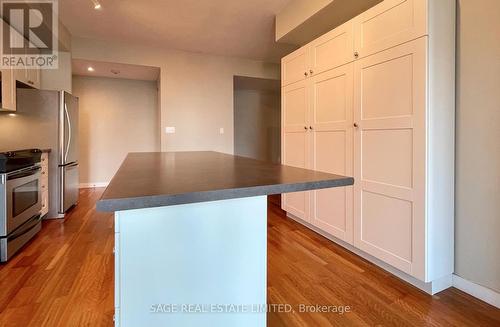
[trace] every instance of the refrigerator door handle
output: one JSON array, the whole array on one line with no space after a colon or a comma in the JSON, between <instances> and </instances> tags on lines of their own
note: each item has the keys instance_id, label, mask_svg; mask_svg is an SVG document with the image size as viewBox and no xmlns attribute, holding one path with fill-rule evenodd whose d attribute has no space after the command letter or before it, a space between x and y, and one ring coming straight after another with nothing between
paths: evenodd
<instances>
[{"instance_id":1,"label":"refrigerator door handle","mask_svg":"<svg viewBox=\"0 0 500 327\"><path fill-rule=\"evenodd\" d=\"M66 103L64 103L64 106L65 114L68 124L68 129L69 127L68 134L68 140L64 157L64 163L66 163L69 150L71 142L71 133L72 135L71 127L71 123L67 107Z\"/></svg>"}]
</instances>

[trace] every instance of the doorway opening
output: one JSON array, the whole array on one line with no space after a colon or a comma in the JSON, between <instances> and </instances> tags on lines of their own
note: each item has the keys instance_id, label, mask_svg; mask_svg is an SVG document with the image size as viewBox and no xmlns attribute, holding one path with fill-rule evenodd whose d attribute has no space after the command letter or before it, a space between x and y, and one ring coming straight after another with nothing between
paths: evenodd
<instances>
[{"instance_id":1,"label":"doorway opening","mask_svg":"<svg viewBox=\"0 0 500 327\"><path fill-rule=\"evenodd\" d=\"M234 154L259 160L276 163L281 163L281 96L280 81L278 80L238 76L234 76L233 82L234 88ZM281 206L281 199L280 195L268 197L270 201Z\"/></svg>"}]
</instances>

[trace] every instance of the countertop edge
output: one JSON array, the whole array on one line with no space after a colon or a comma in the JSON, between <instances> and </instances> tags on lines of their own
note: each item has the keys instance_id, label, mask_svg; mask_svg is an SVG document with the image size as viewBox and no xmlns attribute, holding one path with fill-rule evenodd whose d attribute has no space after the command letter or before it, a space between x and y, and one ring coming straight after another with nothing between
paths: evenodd
<instances>
[{"instance_id":1,"label":"countertop edge","mask_svg":"<svg viewBox=\"0 0 500 327\"><path fill-rule=\"evenodd\" d=\"M110 212L141 209L195 203L225 200L230 199L285 193L296 192L336 187L349 186L354 184L354 179L351 177L342 177L338 179L288 184L266 185L228 189L214 190L173 195L153 195L128 198L110 199L100 199L96 204L96 210L102 212Z\"/></svg>"}]
</instances>

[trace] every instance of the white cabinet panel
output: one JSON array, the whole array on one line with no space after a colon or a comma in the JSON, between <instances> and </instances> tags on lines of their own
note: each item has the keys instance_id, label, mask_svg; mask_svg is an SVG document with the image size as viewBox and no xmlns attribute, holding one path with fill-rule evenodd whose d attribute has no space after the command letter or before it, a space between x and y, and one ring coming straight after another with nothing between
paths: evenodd
<instances>
[{"instance_id":1,"label":"white cabinet panel","mask_svg":"<svg viewBox=\"0 0 500 327\"><path fill-rule=\"evenodd\" d=\"M419 39L365 58L355 62L354 103L355 121L358 127L355 133L355 177L356 181L354 219L355 223L354 244L368 253L422 280L425 278L425 173L426 155L425 151L426 89L426 51L427 37ZM383 84L383 95L378 97L372 95L382 88ZM385 67L380 70L373 67Z\"/></svg>"},{"instance_id":2,"label":"white cabinet panel","mask_svg":"<svg viewBox=\"0 0 500 327\"><path fill-rule=\"evenodd\" d=\"M308 148L307 144L309 135L305 132L290 132L284 134L283 163L290 166L301 168L306 168L307 166L308 156L307 152Z\"/></svg>"},{"instance_id":3,"label":"white cabinet panel","mask_svg":"<svg viewBox=\"0 0 500 327\"><path fill-rule=\"evenodd\" d=\"M355 51L359 53L360 58L399 45L427 34L427 0L385 0L361 14L354 19Z\"/></svg>"},{"instance_id":4,"label":"white cabinet panel","mask_svg":"<svg viewBox=\"0 0 500 327\"><path fill-rule=\"evenodd\" d=\"M318 77L313 83L313 103L314 113L313 120L315 124L321 124L339 122L345 122L348 116L352 110L352 106L348 106L347 100L352 99L352 97L345 93L353 90L347 83L352 83L352 73L347 75L345 71L338 72L327 73Z\"/></svg>"},{"instance_id":5,"label":"white cabinet panel","mask_svg":"<svg viewBox=\"0 0 500 327\"><path fill-rule=\"evenodd\" d=\"M310 69L309 73L314 74L318 74L345 64L354 60L353 53L353 48L354 44L353 37L353 25L352 20L342 25L327 33L310 43L309 48L311 60Z\"/></svg>"},{"instance_id":6,"label":"white cabinet panel","mask_svg":"<svg viewBox=\"0 0 500 327\"><path fill-rule=\"evenodd\" d=\"M340 188L334 188L312 191L311 223L317 227L347 242L352 243L353 235L353 225L352 210L353 198L352 187L344 187ZM344 175L348 175L351 170L352 161L352 134L347 131L340 131L320 131L314 133L314 170ZM351 147L347 150L347 146Z\"/></svg>"},{"instance_id":7,"label":"white cabinet panel","mask_svg":"<svg viewBox=\"0 0 500 327\"><path fill-rule=\"evenodd\" d=\"M286 57L282 58L282 66L281 76L282 86L284 86L300 81L304 80L308 74L308 66L309 64L308 53L307 49L304 47L297 50Z\"/></svg>"},{"instance_id":8,"label":"white cabinet panel","mask_svg":"<svg viewBox=\"0 0 500 327\"><path fill-rule=\"evenodd\" d=\"M361 195L362 199L362 206L363 218L361 228L362 233L361 238L365 244L370 246L371 253L377 257L391 264L401 270L411 274L412 248L412 223L413 217L412 202L387 196L367 191L363 191Z\"/></svg>"},{"instance_id":9,"label":"white cabinet panel","mask_svg":"<svg viewBox=\"0 0 500 327\"><path fill-rule=\"evenodd\" d=\"M284 110L283 121L286 128L298 128L302 131L307 124L308 116L308 100L306 84L304 83L298 83L286 88L283 92L283 98L282 98Z\"/></svg>"},{"instance_id":10,"label":"white cabinet panel","mask_svg":"<svg viewBox=\"0 0 500 327\"><path fill-rule=\"evenodd\" d=\"M369 181L411 188L413 177L413 129L385 129L383 130L367 130L363 131L361 137L362 151L361 156L362 176L362 180L369 180Z\"/></svg>"},{"instance_id":11,"label":"white cabinet panel","mask_svg":"<svg viewBox=\"0 0 500 327\"><path fill-rule=\"evenodd\" d=\"M412 99L413 68L412 55L407 55L402 57L393 59L389 61L377 63L371 66L364 67L362 79L361 83L364 91L362 101L370 105L362 105L362 119L386 118L411 115L413 110Z\"/></svg>"},{"instance_id":12,"label":"white cabinet panel","mask_svg":"<svg viewBox=\"0 0 500 327\"><path fill-rule=\"evenodd\" d=\"M353 129L352 125L353 117L353 64L348 64L315 76L311 80L311 128L312 136L311 143L312 169L325 172L349 176L353 176ZM311 191L311 223L317 227L349 243L353 242L353 187L348 187Z\"/></svg>"},{"instance_id":13,"label":"white cabinet panel","mask_svg":"<svg viewBox=\"0 0 500 327\"><path fill-rule=\"evenodd\" d=\"M309 164L309 160L308 156L309 150L309 135L308 128L309 102L308 90L305 81L301 81L288 86L282 89L282 164L302 168L308 168ZM307 221L309 218L309 192L296 192L282 195L282 205L283 209L302 219Z\"/></svg>"}]
</instances>

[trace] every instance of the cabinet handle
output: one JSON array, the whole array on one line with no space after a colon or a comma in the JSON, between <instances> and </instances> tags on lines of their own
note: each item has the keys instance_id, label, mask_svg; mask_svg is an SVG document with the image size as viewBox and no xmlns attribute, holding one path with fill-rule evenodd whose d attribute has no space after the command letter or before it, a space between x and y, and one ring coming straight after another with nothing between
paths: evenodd
<instances>
[{"instance_id":1,"label":"cabinet handle","mask_svg":"<svg viewBox=\"0 0 500 327\"><path fill-rule=\"evenodd\" d=\"M356 59L359 58L359 53L358 52L354 52L354 56Z\"/></svg>"},{"instance_id":2,"label":"cabinet handle","mask_svg":"<svg viewBox=\"0 0 500 327\"><path fill-rule=\"evenodd\" d=\"M358 128L358 125L359 124L355 123L352 125L356 128Z\"/></svg>"}]
</instances>

